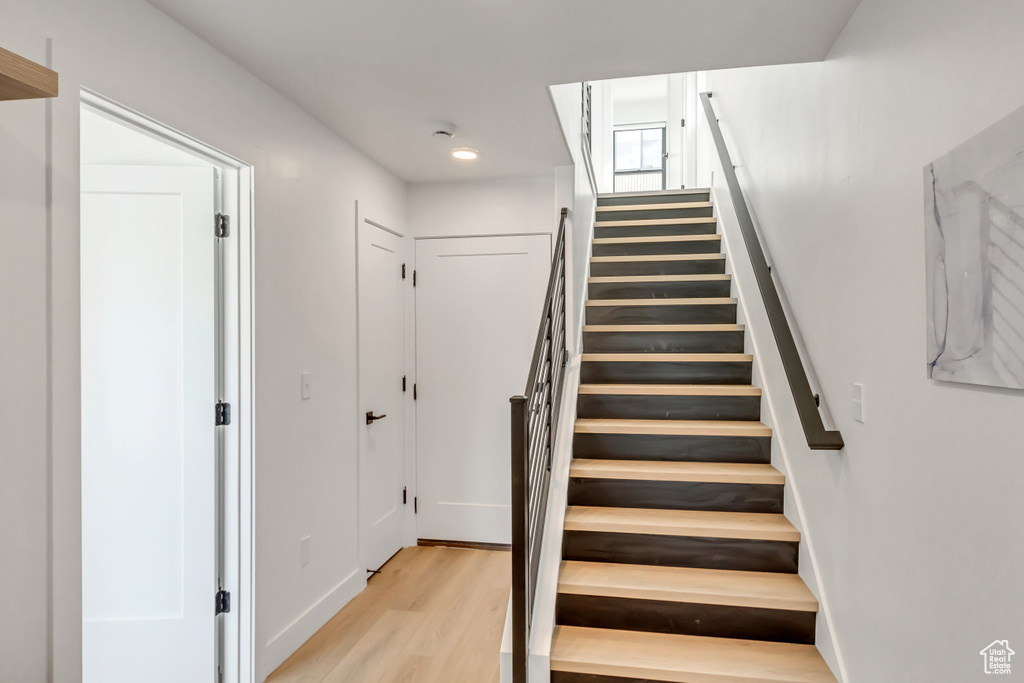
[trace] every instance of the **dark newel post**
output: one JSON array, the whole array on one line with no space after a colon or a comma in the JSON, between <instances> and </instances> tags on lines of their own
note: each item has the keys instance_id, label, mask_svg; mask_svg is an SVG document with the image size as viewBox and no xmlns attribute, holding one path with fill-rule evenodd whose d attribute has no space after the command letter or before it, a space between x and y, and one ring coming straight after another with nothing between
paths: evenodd
<instances>
[{"instance_id":1,"label":"dark newel post","mask_svg":"<svg viewBox=\"0 0 1024 683\"><path fill-rule=\"evenodd\" d=\"M512 539L512 609L513 613L512 672L512 683L527 683L529 611L529 592L528 588L529 574L528 507L527 398L523 396L511 397L511 433Z\"/></svg>"}]
</instances>

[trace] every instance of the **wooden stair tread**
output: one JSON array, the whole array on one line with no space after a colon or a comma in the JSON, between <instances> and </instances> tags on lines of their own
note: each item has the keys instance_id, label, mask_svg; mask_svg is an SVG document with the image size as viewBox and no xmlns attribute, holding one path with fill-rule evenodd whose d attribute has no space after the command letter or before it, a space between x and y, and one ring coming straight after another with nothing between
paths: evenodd
<instances>
[{"instance_id":1,"label":"wooden stair tread","mask_svg":"<svg viewBox=\"0 0 1024 683\"><path fill-rule=\"evenodd\" d=\"M761 389L750 385L700 385L634 384L580 384L578 394L594 395L679 396L761 396Z\"/></svg>"},{"instance_id":2,"label":"wooden stair tread","mask_svg":"<svg viewBox=\"0 0 1024 683\"><path fill-rule=\"evenodd\" d=\"M771 429L759 421L699 420L626 419L596 419L578 418L575 424L575 433L608 434L700 436L725 436L770 437L772 433Z\"/></svg>"},{"instance_id":3,"label":"wooden stair tread","mask_svg":"<svg viewBox=\"0 0 1024 683\"><path fill-rule=\"evenodd\" d=\"M814 612L818 611L818 601L797 574L722 570L698 568L574 561L562 561L557 592L565 594L720 605L755 608Z\"/></svg>"},{"instance_id":4,"label":"wooden stair tread","mask_svg":"<svg viewBox=\"0 0 1024 683\"><path fill-rule=\"evenodd\" d=\"M612 479L642 481L701 482L715 483L785 485L785 475L769 464L751 463L725 463L713 462L582 459L571 460L570 478Z\"/></svg>"},{"instance_id":5,"label":"wooden stair tread","mask_svg":"<svg viewBox=\"0 0 1024 683\"><path fill-rule=\"evenodd\" d=\"M616 237L606 238L593 238L593 244L598 245L646 243L696 242L700 242L721 241L721 236L717 234L709 234L705 235L671 235L649 236Z\"/></svg>"},{"instance_id":6,"label":"wooden stair tread","mask_svg":"<svg viewBox=\"0 0 1024 683\"><path fill-rule=\"evenodd\" d=\"M678 189L648 190L646 191L622 192L598 193L598 199L609 199L630 197L675 196L695 194L710 194L710 188L680 188Z\"/></svg>"},{"instance_id":7,"label":"wooden stair tread","mask_svg":"<svg viewBox=\"0 0 1024 683\"><path fill-rule=\"evenodd\" d=\"M836 679L814 646L797 644L704 637L564 626L557 626L554 631L551 653L551 671L655 680L676 683L835 683Z\"/></svg>"},{"instance_id":8,"label":"wooden stair tread","mask_svg":"<svg viewBox=\"0 0 1024 683\"><path fill-rule=\"evenodd\" d=\"M732 278L731 274L682 274L680 275L659 275L637 276L598 276L587 278L590 284L648 283L683 282L728 281Z\"/></svg>"},{"instance_id":9,"label":"wooden stair tread","mask_svg":"<svg viewBox=\"0 0 1024 683\"><path fill-rule=\"evenodd\" d=\"M675 225L706 224L717 223L717 217L686 217L682 218L631 219L615 220L595 220L595 227L639 227L661 225Z\"/></svg>"},{"instance_id":10,"label":"wooden stair tread","mask_svg":"<svg viewBox=\"0 0 1024 683\"><path fill-rule=\"evenodd\" d=\"M693 208L712 208L713 204L710 202L683 202L681 203L645 204L625 205L603 205L597 207L597 212L634 211L657 210L686 209Z\"/></svg>"},{"instance_id":11,"label":"wooden stair tread","mask_svg":"<svg viewBox=\"0 0 1024 683\"><path fill-rule=\"evenodd\" d=\"M655 298L633 299L590 299L586 300L586 306L604 307L673 306L708 305L730 305L738 303L736 299L727 297L697 297L695 298Z\"/></svg>"},{"instance_id":12,"label":"wooden stair tread","mask_svg":"<svg viewBox=\"0 0 1024 683\"><path fill-rule=\"evenodd\" d=\"M752 355L748 354L728 353L583 353L581 357L582 362L752 362Z\"/></svg>"},{"instance_id":13,"label":"wooden stair tread","mask_svg":"<svg viewBox=\"0 0 1024 683\"><path fill-rule=\"evenodd\" d=\"M613 256L595 256L591 257L591 263L612 263L645 262L687 261L704 260L725 260L724 254L699 254L665 254L643 255Z\"/></svg>"},{"instance_id":14,"label":"wooden stair tread","mask_svg":"<svg viewBox=\"0 0 1024 683\"><path fill-rule=\"evenodd\" d=\"M621 533L695 537L800 542L800 533L782 514L710 511L702 510L675 510L574 506L567 506L564 527L566 531Z\"/></svg>"},{"instance_id":15,"label":"wooden stair tread","mask_svg":"<svg viewBox=\"0 0 1024 683\"><path fill-rule=\"evenodd\" d=\"M583 325L583 332L611 333L630 332L651 332L655 333L678 332L724 332L743 331L744 327L738 324L725 323L721 324L652 324L644 325L622 324L596 325Z\"/></svg>"}]
</instances>

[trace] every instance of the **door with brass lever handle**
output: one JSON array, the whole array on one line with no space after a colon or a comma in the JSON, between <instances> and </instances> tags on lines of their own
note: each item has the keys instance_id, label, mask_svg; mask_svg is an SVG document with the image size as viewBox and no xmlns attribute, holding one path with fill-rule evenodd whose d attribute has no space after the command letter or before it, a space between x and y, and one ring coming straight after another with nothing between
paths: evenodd
<instances>
[{"instance_id":1,"label":"door with brass lever handle","mask_svg":"<svg viewBox=\"0 0 1024 683\"><path fill-rule=\"evenodd\" d=\"M383 419L388 416L385 414L380 415L376 417L371 410L366 413L366 424L370 425L377 420Z\"/></svg>"}]
</instances>

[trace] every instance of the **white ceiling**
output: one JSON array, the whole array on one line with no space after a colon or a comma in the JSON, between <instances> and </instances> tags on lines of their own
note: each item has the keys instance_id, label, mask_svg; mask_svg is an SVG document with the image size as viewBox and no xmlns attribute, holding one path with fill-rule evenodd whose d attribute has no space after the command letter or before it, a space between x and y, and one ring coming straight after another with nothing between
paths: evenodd
<instances>
[{"instance_id":1,"label":"white ceiling","mask_svg":"<svg viewBox=\"0 0 1024 683\"><path fill-rule=\"evenodd\" d=\"M568 163L565 149L546 86L577 81L755 65L819 60L824 56L861 0L220 0L148 0L152 4L227 54L397 175L411 182L550 173L553 165ZM457 162L447 154L454 145L479 148L482 157L473 163ZM448 122L457 127L454 141L433 140L430 133Z\"/></svg>"}]
</instances>

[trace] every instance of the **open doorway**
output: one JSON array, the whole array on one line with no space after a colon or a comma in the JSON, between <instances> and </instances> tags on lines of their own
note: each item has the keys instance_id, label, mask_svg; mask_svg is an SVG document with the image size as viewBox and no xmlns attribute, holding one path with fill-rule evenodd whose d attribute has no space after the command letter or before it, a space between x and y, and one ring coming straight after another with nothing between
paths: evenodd
<instances>
[{"instance_id":1,"label":"open doorway","mask_svg":"<svg viewBox=\"0 0 1024 683\"><path fill-rule=\"evenodd\" d=\"M81 92L81 258L83 683L214 681L252 681L252 470L251 167L89 91Z\"/></svg>"}]
</instances>

